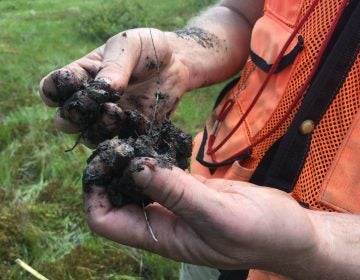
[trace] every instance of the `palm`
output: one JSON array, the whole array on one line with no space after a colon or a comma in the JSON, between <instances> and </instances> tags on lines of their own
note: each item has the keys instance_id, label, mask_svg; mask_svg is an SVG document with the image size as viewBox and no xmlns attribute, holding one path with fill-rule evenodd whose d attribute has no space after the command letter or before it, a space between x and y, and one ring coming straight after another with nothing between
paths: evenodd
<instances>
[{"instance_id":1,"label":"palm","mask_svg":"<svg viewBox=\"0 0 360 280\"><path fill-rule=\"evenodd\" d=\"M104 195L101 200L95 199L97 191L86 195L86 204L88 208L88 222L95 231L108 238L127 245L144 248L174 259L197 264L229 269L244 267L250 267L255 264L266 269L267 261L273 261L274 256L284 256L297 253L305 248L312 248L312 225L304 209L299 206L292 198L285 193L268 188L260 188L247 183L215 179L200 181L178 169L168 170L158 169L150 184L156 188L158 192L152 188L146 188L145 193L162 203L165 207L155 204L148 206L147 210L151 225L159 241L154 243L146 225L142 209L134 205L130 205L120 209L112 209ZM106 206L100 210L93 207L99 203ZM269 258L263 258L268 254Z\"/></svg>"}]
</instances>

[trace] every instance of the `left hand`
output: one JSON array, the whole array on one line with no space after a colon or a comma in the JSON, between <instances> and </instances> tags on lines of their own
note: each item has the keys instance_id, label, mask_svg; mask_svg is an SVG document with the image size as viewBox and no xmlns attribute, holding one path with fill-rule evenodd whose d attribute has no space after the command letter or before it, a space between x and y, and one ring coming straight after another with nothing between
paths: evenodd
<instances>
[{"instance_id":1,"label":"left hand","mask_svg":"<svg viewBox=\"0 0 360 280\"><path fill-rule=\"evenodd\" d=\"M311 263L311 257L317 250L316 234L308 210L303 208L288 194L271 188L255 186L249 183L219 179L207 179L193 176L175 167L171 169L160 168L153 159L138 159L135 164L142 165L144 169L133 174L134 181L142 188L143 193L157 202L146 207L152 229L159 241L155 242L149 233L142 209L134 204L115 209L111 206L103 189L94 185L91 193L84 193L87 221L91 229L102 236L122 244L145 249L175 260L224 269L259 268L284 273L305 260Z\"/></svg>"},{"instance_id":2,"label":"left hand","mask_svg":"<svg viewBox=\"0 0 360 280\"><path fill-rule=\"evenodd\" d=\"M55 117L55 123L60 130L66 133L76 133L81 132L81 142L90 147L95 148L98 144L117 135L122 128L123 110L135 110L143 114L150 119L154 117L159 124L168 117L176 108L181 98L192 83L200 83L190 71L189 67L183 63L181 51L190 52L194 51L192 41L182 39L174 33L161 31L156 29L138 28L121 32L111 38L104 44L83 57L61 68L50 73L40 81L40 96L46 105L60 108ZM101 102L96 101L88 95L80 94L79 90L93 80L92 87L103 89L114 94L115 99ZM156 112L156 116L153 116L157 90L162 94Z\"/></svg>"}]
</instances>

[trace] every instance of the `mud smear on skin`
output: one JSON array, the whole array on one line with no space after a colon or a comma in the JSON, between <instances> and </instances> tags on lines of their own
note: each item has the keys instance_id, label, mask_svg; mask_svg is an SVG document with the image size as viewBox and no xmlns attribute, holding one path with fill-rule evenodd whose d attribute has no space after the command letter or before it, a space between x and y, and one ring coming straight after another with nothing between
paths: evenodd
<instances>
[{"instance_id":1,"label":"mud smear on skin","mask_svg":"<svg viewBox=\"0 0 360 280\"><path fill-rule=\"evenodd\" d=\"M116 138L102 142L88 160L88 165L84 172L83 181L84 192L90 192L93 185L104 187L113 206L120 207L130 203L134 203L140 205L145 205L151 202L148 198L144 196L134 182L131 175L134 172L138 172L142 169L148 158L152 158L156 160L158 167L169 168L175 165L185 170L188 166L188 159L191 155L192 145L192 141L191 137L183 132L169 121L165 121L160 125L149 130L151 126L151 122L141 114L135 111L125 111L124 125L120 135ZM130 169L128 167L131 160L142 157L145 160L139 162Z\"/></svg>"},{"instance_id":2,"label":"mud smear on skin","mask_svg":"<svg viewBox=\"0 0 360 280\"><path fill-rule=\"evenodd\" d=\"M154 71L159 69L157 68L162 68L163 64L163 63L161 60L158 64L156 61L156 60L151 58L147 56L146 59L146 68L149 72L153 72Z\"/></svg>"},{"instance_id":3,"label":"mud smear on skin","mask_svg":"<svg viewBox=\"0 0 360 280\"><path fill-rule=\"evenodd\" d=\"M77 91L80 87L76 80L74 76L70 71L66 70L59 70L54 72L47 78L44 81L43 90L44 88L44 95L52 101L61 105L71 96L73 92Z\"/></svg>"},{"instance_id":4,"label":"mud smear on skin","mask_svg":"<svg viewBox=\"0 0 360 280\"><path fill-rule=\"evenodd\" d=\"M201 46L205 48L219 48L221 47L220 40L217 36L211 33L200 28L195 27L191 27L191 28L182 29L178 30L175 31L175 34L179 37L186 40L192 40L194 41Z\"/></svg>"},{"instance_id":5,"label":"mud smear on skin","mask_svg":"<svg viewBox=\"0 0 360 280\"><path fill-rule=\"evenodd\" d=\"M188 28L180 29L173 32L180 38L188 41L192 41L204 48L209 49L217 53L224 53L228 52L228 48L226 42L226 40L222 40L214 34L201 28L195 27L190 27ZM210 86L209 85L213 84L213 81L209 80L205 80L200 87Z\"/></svg>"}]
</instances>

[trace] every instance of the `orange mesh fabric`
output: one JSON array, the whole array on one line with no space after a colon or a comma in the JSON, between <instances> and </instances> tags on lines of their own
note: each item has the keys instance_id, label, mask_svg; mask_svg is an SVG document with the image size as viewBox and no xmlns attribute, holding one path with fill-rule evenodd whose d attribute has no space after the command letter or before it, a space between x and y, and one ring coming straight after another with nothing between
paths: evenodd
<instances>
[{"instance_id":1,"label":"orange mesh fabric","mask_svg":"<svg viewBox=\"0 0 360 280\"><path fill-rule=\"evenodd\" d=\"M293 194L295 198L308 203L311 207L331 211L331 209L322 206L317 202L320 186L328 169L343 138L359 105L358 96L359 91L358 68L356 65L352 70L345 84L340 93L333 102L323 119L314 132L310 152ZM329 0L322 0L317 6L313 13L300 31L305 43L305 48L295 63L297 64L287 86L284 96L275 112L267 124L257 137L263 136L277 124L290 106L297 92L307 79L317 58L318 53L325 38L342 2L341 0L327 1ZM253 156L242 164L244 167L253 168L257 166L261 159L272 144L284 134L289 126L297 110L294 111L278 130L267 139L253 148ZM313 0L305 0L300 15L304 15L311 4Z\"/></svg>"},{"instance_id":2,"label":"orange mesh fabric","mask_svg":"<svg viewBox=\"0 0 360 280\"><path fill-rule=\"evenodd\" d=\"M308 156L293 193L295 198L304 202L315 208L325 210L331 210L326 207L318 203L318 199L320 187L340 145L345 136L360 105L359 98L360 85L359 81L360 73L360 56L357 57L357 62L352 68L348 75L345 83L314 132L312 139Z\"/></svg>"}]
</instances>

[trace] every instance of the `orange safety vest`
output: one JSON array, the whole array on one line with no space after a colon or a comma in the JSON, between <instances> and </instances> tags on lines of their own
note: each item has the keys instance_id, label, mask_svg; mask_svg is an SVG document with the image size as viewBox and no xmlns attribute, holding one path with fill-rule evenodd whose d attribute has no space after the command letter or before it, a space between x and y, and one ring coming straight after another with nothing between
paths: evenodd
<instances>
[{"instance_id":1,"label":"orange safety vest","mask_svg":"<svg viewBox=\"0 0 360 280\"><path fill-rule=\"evenodd\" d=\"M284 59L285 64L272 75L260 97L241 125L219 150L212 154L208 154L209 135L214 128L216 120L229 99L235 100L235 104L217 128L215 147L226 137L250 105L267 76L267 70L276 60L283 46L315 0L289 0L285 2L277 0L265 0L264 15L256 22L252 32L251 45L252 55L243 70L243 78L225 92L223 97L208 120L205 128L206 138L203 131L194 138L194 149L191 161L191 172L210 178L221 178L235 180L249 181L271 147L287 133L304 99L304 93L283 122L282 119L284 115L293 104L297 94L309 77L316 64L333 25L345 6L345 0L320 0L298 32L302 39L300 50L298 36L291 42L283 56L288 58L298 51L291 59ZM295 178L291 194L298 201L304 203L311 209L360 214L360 111L360 57L358 53L344 81L319 121L315 123L305 119L299 126L300 132L310 135L307 152L301 163L301 168ZM252 270L248 279L284 279L286 278L269 273ZM223 162L233 155L255 143L250 153L220 167L216 163ZM270 136L263 138L270 131Z\"/></svg>"}]
</instances>

